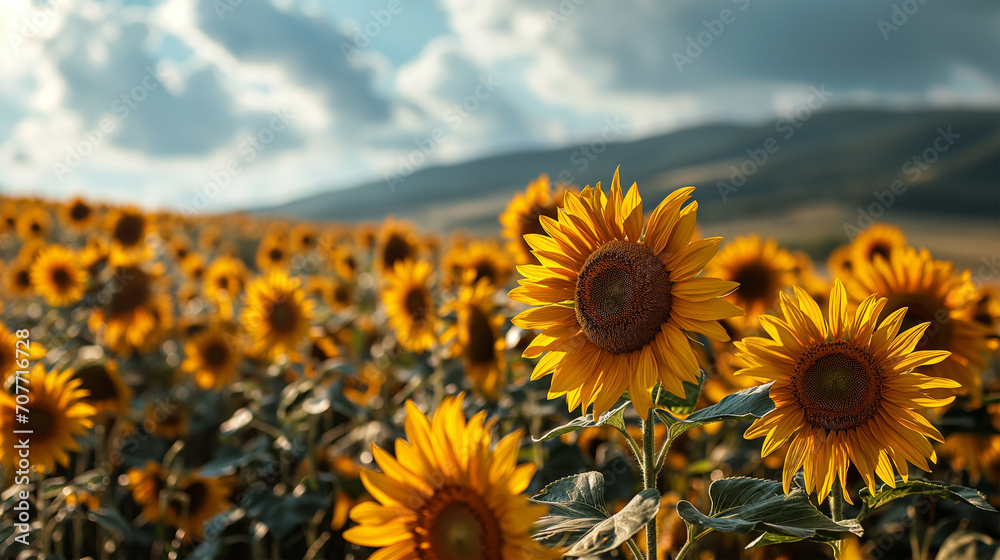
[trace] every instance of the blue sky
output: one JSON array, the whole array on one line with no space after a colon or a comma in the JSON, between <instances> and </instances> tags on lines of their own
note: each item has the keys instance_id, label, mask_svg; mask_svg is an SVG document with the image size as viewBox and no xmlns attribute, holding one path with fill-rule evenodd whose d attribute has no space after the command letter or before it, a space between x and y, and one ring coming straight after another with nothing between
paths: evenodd
<instances>
[{"instance_id":1,"label":"blue sky","mask_svg":"<svg viewBox=\"0 0 1000 560\"><path fill-rule=\"evenodd\" d=\"M350 185L398 171L401 159L420 152L419 166L454 163L496 153L579 144L600 134L609 118L623 123L627 140L717 121L760 121L789 113L821 85L834 94L829 105L899 107L1000 107L1000 4L994 1L820 1L704 0L695 2L567 0L512 0L507 2L390 0L132 0L0 0L0 191L60 197L78 193L105 200L177 208L202 200L220 211L282 202L319 191Z\"/></svg>"}]
</instances>

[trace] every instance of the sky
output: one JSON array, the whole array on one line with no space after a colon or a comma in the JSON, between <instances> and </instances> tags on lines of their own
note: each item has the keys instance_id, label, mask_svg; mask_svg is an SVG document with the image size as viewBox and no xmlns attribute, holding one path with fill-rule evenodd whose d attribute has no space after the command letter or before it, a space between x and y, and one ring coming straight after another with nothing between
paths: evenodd
<instances>
[{"instance_id":1,"label":"sky","mask_svg":"<svg viewBox=\"0 0 1000 560\"><path fill-rule=\"evenodd\" d=\"M61 198L80 195L107 201L173 209L209 204L220 211L264 206L433 165L445 165L502 153L587 143L614 122L625 141L714 122L761 122L791 113L819 87L834 93L828 107L867 106L902 109L1000 107L1000 3L994 1L894 0L711 0L686 1L498 0L0 0L0 192Z\"/></svg>"}]
</instances>

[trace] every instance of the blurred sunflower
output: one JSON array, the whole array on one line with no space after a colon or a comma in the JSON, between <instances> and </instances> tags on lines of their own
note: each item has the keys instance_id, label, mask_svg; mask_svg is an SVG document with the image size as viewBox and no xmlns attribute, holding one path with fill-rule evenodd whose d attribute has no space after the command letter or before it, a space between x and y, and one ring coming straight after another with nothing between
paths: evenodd
<instances>
[{"instance_id":1,"label":"blurred sunflower","mask_svg":"<svg viewBox=\"0 0 1000 560\"><path fill-rule=\"evenodd\" d=\"M1000 480L1000 435L991 435L957 432L948 435L942 444L937 446L937 450L945 457L951 458L951 469L964 469L968 471L971 482L978 482L985 476L990 483L995 484Z\"/></svg>"},{"instance_id":2,"label":"blurred sunflower","mask_svg":"<svg viewBox=\"0 0 1000 560\"><path fill-rule=\"evenodd\" d=\"M204 540L203 527L206 521L219 514L226 512L231 507L229 499L237 482L231 477L203 477L196 471L183 477L178 481L167 507L164 522L183 531L182 541L186 543L193 539Z\"/></svg>"},{"instance_id":3,"label":"blurred sunflower","mask_svg":"<svg viewBox=\"0 0 1000 560\"><path fill-rule=\"evenodd\" d=\"M243 355L231 329L216 323L191 338L184 345L185 359L180 366L183 371L193 376L198 386L202 389L220 390L231 382Z\"/></svg>"},{"instance_id":4,"label":"blurred sunflower","mask_svg":"<svg viewBox=\"0 0 1000 560\"><path fill-rule=\"evenodd\" d=\"M735 344L748 366L737 373L775 382L769 391L776 409L754 422L744 435L749 439L766 436L760 455L766 456L787 441L791 442L783 467L783 490L787 493L794 475L800 467L804 468L806 491L817 490L820 502L829 494L837 478L845 489L848 466L853 462L872 493L875 489L875 475L895 488L892 463L904 480L908 477L908 462L927 472L927 458L936 463L936 455L927 437L941 441L943 436L916 410L948 405L955 396L940 399L929 396L927 390L957 388L958 384L951 380L926 376L912 371L916 367L938 363L948 357L948 351L913 351L930 323L922 323L898 335L907 309L898 309L878 325L877 319L888 301L873 294L864 300L853 315L848 313L846 291L838 278L831 292L828 320L823 317L816 302L796 286L797 301L782 293L780 304L783 317L761 316L761 324L771 338L748 337Z\"/></svg>"},{"instance_id":5,"label":"blurred sunflower","mask_svg":"<svg viewBox=\"0 0 1000 560\"><path fill-rule=\"evenodd\" d=\"M50 245L40 251L30 270L30 277L31 285L38 294L44 297L49 305L55 307L65 306L77 302L83 298L88 278L88 273L81 265L78 255L68 248L58 245Z\"/></svg>"},{"instance_id":6,"label":"blurred sunflower","mask_svg":"<svg viewBox=\"0 0 1000 560\"><path fill-rule=\"evenodd\" d=\"M346 530L343 537L354 544L382 548L371 557L446 560L465 558L559 558L558 551L548 549L531 539L532 526L547 509L533 503L523 494L536 470L534 463L516 465L522 432L518 430L506 436L493 448L490 432L495 428L496 420L487 421L485 411L479 413L466 423L462 410L463 396L445 398L430 420L409 400L406 404L405 432L409 441L396 439L396 458L374 444L372 452L382 473L363 468L361 475L364 485L377 502L364 502L352 508L350 518L359 524Z\"/></svg>"},{"instance_id":7,"label":"blurred sunflower","mask_svg":"<svg viewBox=\"0 0 1000 560\"><path fill-rule=\"evenodd\" d=\"M80 381L80 389L86 390L88 394L83 400L93 406L97 413L107 411L116 416L123 414L129 409L129 404L132 397L132 390L124 381L118 370L117 362L113 360L108 361L87 363L72 370L72 379Z\"/></svg>"},{"instance_id":8,"label":"blurred sunflower","mask_svg":"<svg viewBox=\"0 0 1000 560\"><path fill-rule=\"evenodd\" d=\"M982 389L979 373L986 365L985 354L988 349L989 329L966 318L963 313L976 292L970 281L968 271L961 275L956 274L950 262L934 260L926 249L917 250L911 247L892 251L889 261L878 255L872 263L856 263L847 285L850 295L855 302L872 293L888 300L883 313L889 314L905 307L908 311L903 321L904 329L928 321L931 325L917 347L923 350L948 350L951 354L949 358L927 369L928 374L954 380L962 384L958 394L978 395Z\"/></svg>"},{"instance_id":9,"label":"blurred sunflower","mask_svg":"<svg viewBox=\"0 0 1000 560\"><path fill-rule=\"evenodd\" d=\"M112 265L121 266L134 265L149 258L150 252L146 244L146 236L149 231L149 224L147 218L139 209L132 207L123 207L112 210L106 218L106 230L111 240L109 261Z\"/></svg>"},{"instance_id":10,"label":"blurred sunflower","mask_svg":"<svg viewBox=\"0 0 1000 560\"><path fill-rule=\"evenodd\" d=\"M231 319L233 315L233 305L243 288L247 275L246 267L242 261L232 256L221 256L213 260L205 272L202 289L206 297L213 301L218 305L221 318L225 320Z\"/></svg>"},{"instance_id":11,"label":"blurred sunflower","mask_svg":"<svg viewBox=\"0 0 1000 560\"><path fill-rule=\"evenodd\" d=\"M185 407L175 403L149 403L144 409L144 417L143 428L151 430L152 434L170 441L180 439L188 434L190 420L188 411Z\"/></svg>"},{"instance_id":12,"label":"blurred sunflower","mask_svg":"<svg viewBox=\"0 0 1000 560\"><path fill-rule=\"evenodd\" d=\"M293 253L301 254L313 250L317 247L318 237L315 227L312 224L302 223L295 226L292 230L290 234L291 249Z\"/></svg>"},{"instance_id":13,"label":"blurred sunflower","mask_svg":"<svg viewBox=\"0 0 1000 560\"><path fill-rule=\"evenodd\" d=\"M474 285L481 279L487 279L494 287L503 287L509 279L513 271L513 266L508 255L502 250L497 242L491 240L487 241L476 241L454 245L446 254L442 263L442 285L447 289L461 284Z\"/></svg>"},{"instance_id":14,"label":"blurred sunflower","mask_svg":"<svg viewBox=\"0 0 1000 560\"><path fill-rule=\"evenodd\" d=\"M375 272L379 277L386 278L392 274L397 263L409 260L416 259L420 251L420 237L415 233L414 225L410 222L396 220L390 216L385 219L378 234L375 262Z\"/></svg>"},{"instance_id":15,"label":"blurred sunflower","mask_svg":"<svg viewBox=\"0 0 1000 560\"><path fill-rule=\"evenodd\" d=\"M88 238L85 246L79 255L81 265L86 269L91 278L96 278L107 266L110 255L110 244L103 236L91 234Z\"/></svg>"},{"instance_id":16,"label":"blurred sunflower","mask_svg":"<svg viewBox=\"0 0 1000 560\"><path fill-rule=\"evenodd\" d=\"M166 473L160 464L151 460L147 460L142 467L130 468L126 474L128 482L128 487L132 494L133 501L142 508L142 513L149 521L158 521L162 516L159 500L159 495L166 485Z\"/></svg>"},{"instance_id":17,"label":"blurred sunflower","mask_svg":"<svg viewBox=\"0 0 1000 560\"><path fill-rule=\"evenodd\" d=\"M795 271L799 265L791 253L778 245L777 240L771 238L764 240L756 234L744 237L736 237L722 246L722 249L706 270L706 275L736 282L740 286L725 298L746 311L745 319L733 321L746 324L750 328L755 328L757 324L757 316L773 308L777 301L779 292L791 286L796 280Z\"/></svg>"},{"instance_id":18,"label":"blurred sunflower","mask_svg":"<svg viewBox=\"0 0 1000 560\"><path fill-rule=\"evenodd\" d=\"M77 234L87 233L90 230L97 219L97 212L95 208L80 197L77 197L60 206L60 224L67 230Z\"/></svg>"},{"instance_id":19,"label":"blurred sunflower","mask_svg":"<svg viewBox=\"0 0 1000 560\"><path fill-rule=\"evenodd\" d=\"M413 352L423 352L431 349L435 345L438 320L434 298L430 290L433 272L431 264L425 261L406 260L396 264L387 281L387 285L382 293L382 300L385 305L389 324L394 330L401 346Z\"/></svg>"},{"instance_id":20,"label":"blurred sunflower","mask_svg":"<svg viewBox=\"0 0 1000 560\"><path fill-rule=\"evenodd\" d=\"M874 262L876 255L888 260L894 252L907 246L906 237L898 227L881 223L876 223L867 228L855 237L850 245L850 257L853 264Z\"/></svg>"},{"instance_id":21,"label":"blurred sunflower","mask_svg":"<svg viewBox=\"0 0 1000 560\"><path fill-rule=\"evenodd\" d=\"M17 360L16 347L18 338L11 332L6 327L3 323L0 323L0 388L5 388L8 377L11 376L16 369L15 365Z\"/></svg>"},{"instance_id":22,"label":"blurred sunflower","mask_svg":"<svg viewBox=\"0 0 1000 560\"><path fill-rule=\"evenodd\" d=\"M18 235L22 241L26 243L46 240L51 232L51 216L48 210L40 206L28 206L22 210L17 220L16 227Z\"/></svg>"},{"instance_id":23,"label":"blurred sunflower","mask_svg":"<svg viewBox=\"0 0 1000 560\"><path fill-rule=\"evenodd\" d=\"M286 269L289 265L291 258L289 250L287 237L280 233L275 232L271 232L263 238L259 243L255 259L257 269L265 272L274 269Z\"/></svg>"},{"instance_id":24,"label":"blurred sunflower","mask_svg":"<svg viewBox=\"0 0 1000 560\"><path fill-rule=\"evenodd\" d=\"M695 277L716 254L721 237L690 242L695 225L697 201L681 209L695 188L689 187L675 191L654 210L643 233L643 211L638 189L634 184L624 198L616 170L608 197L600 188L585 188L581 194L567 193L558 221L544 216L540 219L549 235L530 234L526 237L541 265L521 265L518 270L527 277L509 295L514 300L537 306L514 317L514 324L525 329L543 329L523 354L530 359L545 353L532 374L532 380L553 373L549 399L566 394L570 411L579 406L585 413L592 403L595 417L608 410L627 389L639 416L645 418L653 403L649 392L658 380L673 394L684 396L682 381L696 382L699 370L697 360L684 331L699 332L716 341L730 340L718 320L741 315L743 311L721 297L733 291L738 283L713 278Z\"/></svg>"},{"instance_id":25,"label":"blurred sunflower","mask_svg":"<svg viewBox=\"0 0 1000 560\"><path fill-rule=\"evenodd\" d=\"M305 366L304 373L307 378L315 378L318 372L317 368L329 360L338 357L340 353L337 343L333 336L320 326L310 328L309 335L310 342Z\"/></svg>"},{"instance_id":26,"label":"blurred sunflower","mask_svg":"<svg viewBox=\"0 0 1000 560\"><path fill-rule=\"evenodd\" d=\"M65 505L69 508L81 508L85 510L95 511L101 508L100 494L87 490L70 491L69 487L64 487L63 491L65 495Z\"/></svg>"},{"instance_id":27,"label":"blurred sunflower","mask_svg":"<svg viewBox=\"0 0 1000 560\"><path fill-rule=\"evenodd\" d=\"M4 275L5 294L19 298L24 298L32 295L34 292L31 280L31 261L19 258L8 263L5 268Z\"/></svg>"},{"instance_id":28,"label":"blurred sunflower","mask_svg":"<svg viewBox=\"0 0 1000 560\"><path fill-rule=\"evenodd\" d=\"M107 302L103 306L93 310L88 323L90 331L102 334L110 349L127 354L137 351L145 351L160 342L157 334L172 325L172 304L168 295L155 291L162 274L160 266L148 271L136 266L126 266L113 269L113 278L106 284L99 299Z\"/></svg>"},{"instance_id":29,"label":"blurred sunflower","mask_svg":"<svg viewBox=\"0 0 1000 560\"><path fill-rule=\"evenodd\" d=\"M526 242L525 236L531 234L546 234L539 218L543 216L553 219L557 219L559 210L563 205L565 188L560 186L553 192L549 177L543 174L529 184L524 193L517 194L508 204L505 210L500 216L503 237L506 241L507 250L514 258L517 264L539 264L531 251L532 247Z\"/></svg>"},{"instance_id":30,"label":"blurred sunflower","mask_svg":"<svg viewBox=\"0 0 1000 560\"><path fill-rule=\"evenodd\" d=\"M18 217L20 209L18 204L16 202L11 201L0 204L0 232L13 234L16 233Z\"/></svg>"},{"instance_id":31,"label":"blurred sunflower","mask_svg":"<svg viewBox=\"0 0 1000 560\"><path fill-rule=\"evenodd\" d=\"M0 463L14 465L19 452L14 446L18 444L18 436L14 430L30 430L30 451L32 467L39 473L51 473L57 463L65 467L69 465L69 453L81 450L77 438L84 435L93 425L94 408L85 401L88 392L80 388L81 382L72 378L72 371L46 373L42 364L36 364L26 377L26 387L30 388L30 406L27 423L18 422L17 417L21 412L13 394L0 393Z\"/></svg>"},{"instance_id":32,"label":"blurred sunflower","mask_svg":"<svg viewBox=\"0 0 1000 560\"><path fill-rule=\"evenodd\" d=\"M181 269L187 278L200 283L203 280L206 268L205 258L199 253L189 253L181 263Z\"/></svg>"},{"instance_id":33,"label":"blurred sunflower","mask_svg":"<svg viewBox=\"0 0 1000 560\"><path fill-rule=\"evenodd\" d=\"M373 362L365 362L356 375L348 376L343 378L344 396L359 406L373 406L375 398L379 395L387 376Z\"/></svg>"},{"instance_id":34,"label":"blurred sunflower","mask_svg":"<svg viewBox=\"0 0 1000 560\"><path fill-rule=\"evenodd\" d=\"M274 358L282 354L287 354L293 358L297 356L296 348L307 333L314 303L306 299L303 291L300 287L301 281L298 277L290 277L282 271L273 271L266 276L257 278L247 287L244 308L241 315L241 323L244 330L250 335L252 352Z\"/></svg>"},{"instance_id":35,"label":"blurred sunflower","mask_svg":"<svg viewBox=\"0 0 1000 560\"><path fill-rule=\"evenodd\" d=\"M347 282L353 282L357 275L360 266L356 255L353 249L346 245L338 245L333 253L333 259L334 269L337 275L343 280Z\"/></svg>"},{"instance_id":36,"label":"blurred sunflower","mask_svg":"<svg viewBox=\"0 0 1000 560\"><path fill-rule=\"evenodd\" d=\"M991 350L995 351L1000 349L1000 289L996 285L984 285L980 287L971 304L967 306L963 316L968 320L983 326L989 331L989 345Z\"/></svg>"},{"instance_id":37,"label":"blurred sunflower","mask_svg":"<svg viewBox=\"0 0 1000 560\"><path fill-rule=\"evenodd\" d=\"M450 353L462 356L466 373L472 381L476 391L494 400L499 397L499 389L506 366L504 358L505 341L500 331L506 319L502 314L497 313L492 299L496 287L483 277L473 286L464 286L459 292L457 299L444 305L441 313L456 312L457 322L446 330L443 335L443 340L451 342Z\"/></svg>"}]
</instances>

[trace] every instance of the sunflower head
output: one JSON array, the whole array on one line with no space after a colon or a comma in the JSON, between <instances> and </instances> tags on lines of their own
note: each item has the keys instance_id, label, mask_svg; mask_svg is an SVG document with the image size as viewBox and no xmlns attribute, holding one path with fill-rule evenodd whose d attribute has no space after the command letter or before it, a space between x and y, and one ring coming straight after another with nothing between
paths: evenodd
<instances>
[{"instance_id":1,"label":"sunflower head","mask_svg":"<svg viewBox=\"0 0 1000 560\"><path fill-rule=\"evenodd\" d=\"M163 272L160 267L148 270L139 266L126 266L110 269L110 278L98 294L97 299L101 306L93 311L89 320L89 327L94 333L102 332L105 340L113 350L127 354L148 349L158 343L161 335L173 323L172 302L166 294L156 290Z\"/></svg>"},{"instance_id":2,"label":"sunflower head","mask_svg":"<svg viewBox=\"0 0 1000 560\"><path fill-rule=\"evenodd\" d=\"M491 435L496 420L487 421L485 412L480 412L467 422L462 411L463 396L446 398L429 420L411 401L407 401L405 427L408 441L396 440L396 458L374 444L371 450L382 473L363 468L361 475L364 485L376 501L357 504L349 514L358 525L345 531L344 538L353 543L382 549L398 556L433 560L507 558L559 558L558 551L545 548L533 540L530 533L531 524L546 512L544 506L533 504L523 494L536 470L533 464L516 465L522 432L517 431L506 436L494 448Z\"/></svg>"},{"instance_id":3,"label":"sunflower head","mask_svg":"<svg viewBox=\"0 0 1000 560\"><path fill-rule=\"evenodd\" d=\"M473 285L464 287L459 291L457 299L443 306L442 312L455 311L458 320L443 335L444 342L450 341L450 354L462 357L466 372L470 376L476 391L492 399L499 398L499 388L506 370L506 364L504 358L505 342L501 329L505 321L504 316L496 311L493 299L495 288L488 279L483 278Z\"/></svg>"},{"instance_id":4,"label":"sunflower head","mask_svg":"<svg viewBox=\"0 0 1000 560\"><path fill-rule=\"evenodd\" d=\"M285 234L278 232L271 232L262 239L259 244L256 256L256 263L258 270L264 271L275 270L282 270L287 268L291 260L291 255L288 238Z\"/></svg>"},{"instance_id":5,"label":"sunflower head","mask_svg":"<svg viewBox=\"0 0 1000 560\"><path fill-rule=\"evenodd\" d=\"M150 230L149 218L136 207L122 207L114 210L107 216L106 229L111 240L110 255L110 262L115 265L122 266L133 265L147 259L151 255L146 243L146 237Z\"/></svg>"},{"instance_id":6,"label":"sunflower head","mask_svg":"<svg viewBox=\"0 0 1000 560\"><path fill-rule=\"evenodd\" d=\"M89 273L82 267L76 252L59 245L51 245L40 251L30 270L30 281L36 292L43 296L50 306L65 306L76 302L83 298Z\"/></svg>"},{"instance_id":7,"label":"sunflower head","mask_svg":"<svg viewBox=\"0 0 1000 560\"><path fill-rule=\"evenodd\" d=\"M80 381L80 388L87 391L88 395L83 400L92 405L97 412L108 411L115 414L122 414L128 409L132 394L132 390L124 381L118 370L117 362L113 360L109 360L101 362L97 361L81 365L72 371L72 379Z\"/></svg>"},{"instance_id":8,"label":"sunflower head","mask_svg":"<svg viewBox=\"0 0 1000 560\"><path fill-rule=\"evenodd\" d=\"M893 252L904 248L907 244L905 235L899 228L888 224L877 223L872 225L856 236L850 245L850 258L853 263L871 263L878 257L889 259Z\"/></svg>"},{"instance_id":9,"label":"sunflower head","mask_svg":"<svg viewBox=\"0 0 1000 560\"><path fill-rule=\"evenodd\" d=\"M443 276L442 283L444 287L449 288L460 284L473 285L484 279L496 287L505 286L513 271L513 264L507 254L502 251L498 243L494 241L477 241L453 244L442 261Z\"/></svg>"},{"instance_id":10,"label":"sunflower head","mask_svg":"<svg viewBox=\"0 0 1000 560\"><path fill-rule=\"evenodd\" d=\"M312 301L307 300L299 278L289 276L282 271L273 270L268 275L255 280L247 287L244 308L240 318L244 331L250 334L251 349L255 354L268 356L273 358L286 353L292 357L298 357L297 346L304 339L309 327L314 305Z\"/></svg>"},{"instance_id":11,"label":"sunflower head","mask_svg":"<svg viewBox=\"0 0 1000 560\"><path fill-rule=\"evenodd\" d=\"M33 242L40 242L44 241L48 238L51 231L51 214L47 209L41 206L27 206L17 219L16 227L18 235L22 241L26 243Z\"/></svg>"},{"instance_id":12,"label":"sunflower head","mask_svg":"<svg viewBox=\"0 0 1000 560\"><path fill-rule=\"evenodd\" d=\"M747 326L752 328L756 326L756 316L772 308L777 303L778 293L795 282L799 263L789 251L780 247L775 239L761 239L757 234L746 237L737 237L725 244L719 254L712 262L707 274L711 276L733 281L739 284L739 288L726 298L747 311L746 321Z\"/></svg>"},{"instance_id":13,"label":"sunflower head","mask_svg":"<svg viewBox=\"0 0 1000 560\"><path fill-rule=\"evenodd\" d=\"M512 319L517 327L543 330L525 351L524 356L531 359L548 352L537 364L532 378L553 374L549 398L566 395L570 410L579 406L585 411L593 404L595 416L609 410L626 389L642 418L653 404L650 391L658 381L673 394L684 395L683 381L696 382L699 369L686 332L702 333L716 341L730 340L718 320L743 315L741 310L721 297L737 288L736 282L696 276L716 254L721 237L691 241L695 227L697 202L684 206L694 187L676 190L656 208L644 226L642 203L636 184L623 196L617 170L609 193L589 186L579 194L568 192L558 220L543 216L540 220L548 235L530 234L525 237L541 265L523 265L517 269L527 277L509 295L515 300L535 306Z\"/></svg>"},{"instance_id":14,"label":"sunflower head","mask_svg":"<svg viewBox=\"0 0 1000 560\"><path fill-rule=\"evenodd\" d=\"M79 451L80 447L77 439L85 434L93 425L94 407L86 402L87 391L81 388L81 382L72 377L72 371L46 372L41 364L36 364L26 377L24 386L30 387L30 404L27 423L18 422L22 410L14 396L5 392L0 395L0 462L13 465L18 454L16 430L31 430L30 442L32 467L39 473L51 472L57 464L64 466L69 465L69 453Z\"/></svg>"},{"instance_id":15,"label":"sunflower head","mask_svg":"<svg viewBox=\"0 0 1000 560\"><path fill-rule=\"evenodd\" d=\"M509 252L519 264L538 264L531 251L532 247L525 242L525 236L531 234L545 234L540 217L556 219L563 204L564 194L567 188L575 192L576 188L560 186L554 192L548 176L543 174L529 184L525 192L516 194L500 217L500 221L503 228L502 234Z\"/></svg>"},{"instance_id":16,"label":"sunflower head","mask_svg":"<svg viewBox=\"0 0 1000 560\"><path fill-rule=\"evenodd\" d=\"M4 270L4 279L5 293L18 298L28 297L34 292L31 277L32 262L25 259L18 258L8 263Z\"/></svg>"},{"instance_id":17,"label":"sunflower head","mask_svg":"<svg viewBox=\"0 0 1000 560\"><path fill-rule=\"evenodd\" d=\"M395 331L399 343L408 350L415 352L423 352L432 348L436 339L438 319L435 300L431 290L433 271L431 264L425 261L407 260L396 264L382 293L382 299L385 306L389 322Z\"/></svg>"},{"instance_id":18,"label":"sunflower head","mask_svg":"<svg viewBox=\"0 0 1000 560\"><path fill-rule=\"evenodd\" d=\"M85 200L81 198L77 197L60 206L60 223L69 231L79 234L87 232L97 220L97 209Z\"/></svg>"},{"instance_id":19,"label":"sunflower head","mask_svg":"<svg viewBox=\"0 0 1000 560\"><path fill-rule=\"evenodd\" d=\"M786 494L796 471L803 467L807 491L817 490L822 502L837 481L844 486L849 463L853 463L873 493L876 475L894 487L893 464L904 479L908 478L908 463L927 471L927 460L936 461L936 455L927 437L941 441L941 435L920 413L921 408L947 406L955 397L935 398L928 393L930 389L957 389L958 383L913 372L914 368L937 363L947 358L950 352L938 350L914 351L930 323L923 323L900 333L907 309L898 309L879 324L878 319L888 301L873 294L866 298L853 314L848 312L846 291L838 279L831 292L828 317L824 317L815 301L802 288L794 287L797 299L781 294L781 317L761 316L761 324L768 338L749 337L735 344L746 367L736 373L774 382L769 392L776 409L753 424L746 432L747 439L766 436L761 454L765 457L785 442L790 442L784 465L783 482Z\"/></svg>"},{"instance_id":20,"label":"sunflower head","mask_svg":"<svg viewBox=\"0 0 1000 560\"><path fill-rule=\"evenodd\" d=\"M189 341L184 344L185 358L180 368L193 377L200 388L220 390L231 382L242 358L242 352L232 328L223 324L214 324L192 337Z\"/></svg>"},{"instance_id":21,"label":"sunflower head","mask_svg":"<svg viewBox=\"0 0 1000 560\"><path fill-rule=\"evenodd\" d=\"M379 231L375 259L375 267L377 275L385 277L392 274L397 264L407 260L413 260L417 258L420 252L421 241L415 230L415 226L410 222L396 220L388 216Z\"/></svg>"}]
</instances>

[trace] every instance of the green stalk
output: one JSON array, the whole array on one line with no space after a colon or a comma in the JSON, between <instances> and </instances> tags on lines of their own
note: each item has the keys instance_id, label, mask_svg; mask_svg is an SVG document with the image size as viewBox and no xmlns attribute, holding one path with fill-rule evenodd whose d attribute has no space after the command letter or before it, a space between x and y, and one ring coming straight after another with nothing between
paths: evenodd
<instances>
[{"instance_id":1,"label":"green stalk","mask_svg":"<svg viewBox=\"0 0 1000 560\"><path fill-rule=\"evenodd\" d=\"M657 476L655 462L654 425L654 413L651 408L643 425L643 473L644 489L656 489L656 480ZM647 524L646 531L647 553L647 560L657 560L657 532L656 519L655 517Z\"/></svg>"},{"instance_id":2,"label":"green stalk","mask_svg":"<svg viewBox=\"0 0 1000 560\"><path fill-rule=\"evenodd\" d=\"M840 481L835 481L830 495L829 496L829 504L831 512L831 517L833 521L838 522L843 520L843 508L844 502L843 489L839 482Z\"/></svg>"}]
</instances>

